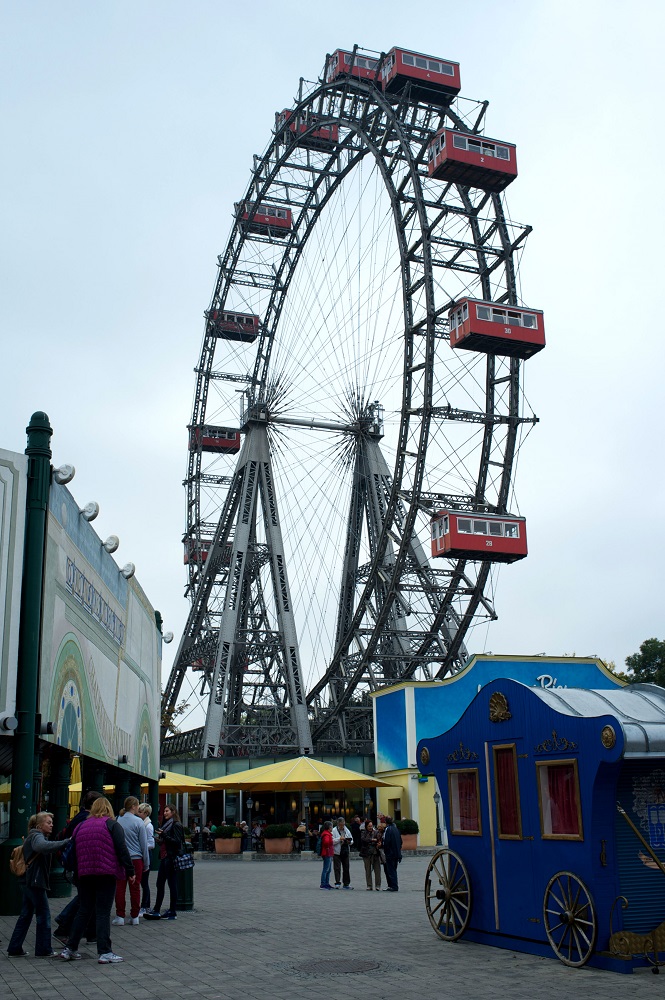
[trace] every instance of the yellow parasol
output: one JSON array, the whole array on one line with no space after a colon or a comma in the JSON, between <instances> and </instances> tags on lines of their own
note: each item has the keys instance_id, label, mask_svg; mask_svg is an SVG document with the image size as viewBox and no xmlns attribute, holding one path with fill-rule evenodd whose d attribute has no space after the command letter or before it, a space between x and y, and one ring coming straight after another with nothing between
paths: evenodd
<instances>
[{"instance_id":1,"label":"yellow parasol","mask_svg":"<svg viewBox=\"0 0 665 1000\"><path fill-rule=\"evenodd\" d=\"M290 759L256 768L252 768L211 780L207 783L209 790L224 789L271 790L280 791L305 789L309 791L317 791L329 789L364 788L381 786L392 787L389 783L370 775L343 768L306 756Z\"/></svg>"}]
</instances>

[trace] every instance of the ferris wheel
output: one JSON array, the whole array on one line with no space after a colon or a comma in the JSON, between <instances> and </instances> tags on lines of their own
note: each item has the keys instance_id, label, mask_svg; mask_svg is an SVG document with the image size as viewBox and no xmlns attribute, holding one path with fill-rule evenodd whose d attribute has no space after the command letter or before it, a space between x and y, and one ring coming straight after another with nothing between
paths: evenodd
<instances>
[{"instance_id":1,"label":"ferris wheel","mask_svg":"<svg viewBox=\"0 0 665 1000\"><path fill-rule=\"evenodd\" d=\"M543 313L523 306L517 285L518 260L530 228L510 221L500 194L517 174L514 145L483 135L487 103L461 99L458 64L397 48L381 56L355 49L328 55L321 81L301 88L294 107L277 112L268 148L254 160L249 187L235 207L233 226L208 308L189 433L185 551L191 609L164 696L166 714L175 707L186 673L192 671L208 704L205 727L167 739L167 752L261 756L289 752L372 752L371 691L402 680L443 678L465 663L469 633L495 618L492 572L498 564L526 556L525 522L511 510L515 458L521 441L537 420L525 401L520 382L521 364L544 346Z\"/></svg>"}]
</instances>

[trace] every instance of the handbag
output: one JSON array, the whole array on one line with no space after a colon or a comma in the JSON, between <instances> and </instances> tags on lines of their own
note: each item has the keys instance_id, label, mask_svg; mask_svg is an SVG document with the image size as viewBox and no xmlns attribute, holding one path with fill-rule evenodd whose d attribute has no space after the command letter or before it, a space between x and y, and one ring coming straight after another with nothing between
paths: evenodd
<instances>
[{"instance_id":1,"label":"handbag","mask_svg":"<svg viewBox=\"0 0 665 1000\"><path fill-rule=\"evenodd\" d=\"M174 866L176 869L181 871L193 868L195 863L191 853L184 853L176 856L174 859Z\"/></svg>"}]
</instances>

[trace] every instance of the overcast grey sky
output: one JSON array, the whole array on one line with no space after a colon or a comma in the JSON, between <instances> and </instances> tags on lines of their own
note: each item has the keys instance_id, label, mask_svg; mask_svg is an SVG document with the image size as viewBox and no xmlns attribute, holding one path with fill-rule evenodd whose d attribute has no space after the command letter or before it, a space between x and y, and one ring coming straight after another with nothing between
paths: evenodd
<instances>
[{"instance_id":1,"label":"overcast grey sky","mask_svg":"<svg viewBox=\"0 0 665 1000\"><path fill-rule=\"evenodd\" d=\"M177 638L186 617L182 547L186 438L203 322L216 275L216 258L228 241L233 203L245 192L252 160L269 142L275 111L292 104L300 76L317 79L327 51L356 44L381 51L397 44L460 61L464 96L490 100L487 132L517 142L520 176L506 194L512 218L534 226L521 267L523 298L545 312L548 348L525 366L527 396L540 421L521 453L515 480L519 509L528 518L530 558L500 571L496 598L500 621L474 636L471 652L597 654L621 664L649 636L665 637L660 560L663 544L662 378L664 349L658 300L662 245L662 3L555 0L381 3L340 0L334 4L189 2L4 2L0 38L2 241L0 447L23 451L29 414L43 408L52 419L54 463L72 462L78 471L70 488L79 502L99 501L98 533L120 535L119 563L136 562L138 580ZM165 651L165 674L178 641Z\"/></svg>"}]
</instances>

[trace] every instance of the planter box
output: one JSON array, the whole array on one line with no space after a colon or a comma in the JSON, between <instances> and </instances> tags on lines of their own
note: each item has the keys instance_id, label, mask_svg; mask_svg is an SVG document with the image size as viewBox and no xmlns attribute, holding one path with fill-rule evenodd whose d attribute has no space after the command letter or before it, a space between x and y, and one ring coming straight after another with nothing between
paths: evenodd
<instances>
[{"instance_id":1,"label":"planter box","mask_svg":"<svg viewBox=\"0 0 665 1000\"><path fill-rule=\"evenodd\" d=\"M238 837L236 838L215 838L215 852L218 854L240 854L242 838Z\"/></svg>"},{"instance_id":2,"label":"planter box","mask_svg":"<svg viewBox=\"0 0 665 1000\"><path fill-rule=\"evenodd\" d=\"M402 850L416 850L418 845L417 843L418 839L418 834L402 834Z\"/></svg>"},{"instance_id":3,"label":"planter box","mask_svg":"<svg viewBox=\"0 0 665 1000\"><path fill-rule=\"evenodd\" d=\"M290 854L293 849L293 838L289 837L284 838L266 839L264 841L266 854Z\"/></svg>"}]
</instances>

